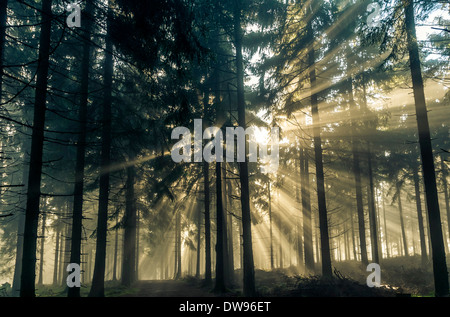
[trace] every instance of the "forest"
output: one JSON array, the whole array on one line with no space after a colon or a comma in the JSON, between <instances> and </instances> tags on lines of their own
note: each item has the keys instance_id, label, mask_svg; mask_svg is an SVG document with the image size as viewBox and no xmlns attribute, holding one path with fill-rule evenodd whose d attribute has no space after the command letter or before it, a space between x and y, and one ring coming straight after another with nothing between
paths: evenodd
<instances>
[{"instance_id":1,"label":"forest","mask_svg":"<svg viewBox=\"0 0 450 317\"><path fill-rule=\"evenodd\" d=\"M450 2L444 0L0 0L0 297L108 297L131 296L342 297L449 296L450 242ZM227 132L245 131L243 138Z\"/></svg>"}]
</instances>

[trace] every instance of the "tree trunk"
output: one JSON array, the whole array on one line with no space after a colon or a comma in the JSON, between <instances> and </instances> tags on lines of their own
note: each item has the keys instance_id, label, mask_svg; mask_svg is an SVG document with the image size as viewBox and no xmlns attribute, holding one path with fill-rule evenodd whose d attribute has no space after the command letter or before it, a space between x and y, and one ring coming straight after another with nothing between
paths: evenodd
<instances>
[{"instance_id":1,"label":"tree trunk","mask_svg":"<svg viewBox=\"0 0 450 317\"><path fill-rule=\"evenodd\" d=\"M68 226L67 224L63 224L63 226L61 230L60 244L59 261L58 285L62 285L64 281L63 277L65 273L65 268L63 267L65 262L65 256L67 243L64 243L67 241L68 231Z\"/></svg>"},{"instance_id":2,"label":"tree trunk","mask_svg":"<svg viewBox=\"0 0 450 317\"><path fill-rule=\"evenodd\" d=\"M417 215L419 230L419 238L420 240L421 254L422 265L424 268L428 260L428 257L426 247L424 228L423 219L422 206L420 194L420 188L419 179L418 168L414 163L412 167L415 193L415 198L417 211Z\"/></svg>"},{"instance_id":3,"label":"tree trunk","mask_svg":"<svg viewBox=\"0 0 450 317\"><path fill-rule=\"evenodd\" d=\"M4 62L4 55L6 40L6 30L7 14L7 10L8 0L5 0L0 3L0 104L2 103L3 97L3 90L2 90Z\"/></svg>"},{"instance_id":4,"label":"tree trunk","mask_svg":"<svg viewBox=\"0 0 450 317\"><path fill-rule=\"evenodd\" d=\"M52 21L52 0L42 0L41 27L39 49L39 56L37 72L32 138L28 182L28 186L24 235L23 254L21 284L21 288L20 293L21 297L35 297L35 279L36 257L36 248L38 224L39 213L40 193L44 136L46 101L48 79L50 44Z\"/></svg>"},{"instance_id":5,"label":"tree trunk","mask_svg":"<svg viewBox=\"0 0 450 317\"><path fill-rule=\"evenodd\" d=\"M78 116L79 124L79 132L77 144L74 193L73 205L72 224L71 250L70 263L75 263L81 265L82 222L83 214L83 199L84 177L86 142L86 136L88 113L89 77L91 49L90 41L92 24L92 18L87 18L83 24L83 35L85 39L83 43L83 50L81 60L81 75L80 100ZM68 289L68 297L80 297L80 288L74 287ZM90 13L94 11L92 0L86 1L86 13Z\"/></svg>"},{"instance_id":6,"label":"tree trunk","mask_svg":"<svg viewBox=\"0 0 450 317\"><path fill-rule=\"evenodd\" d=\"M202 221L201 213L201 209L197 207L197 248L196 267L196 273L195 275L197 279L200 278L200 269L201 249L201 219Z\"/></svg>"},{"instance_id":7,"label":"tree trunk","mask_svg":"<svg viewBox=\"0 0 450 317\"><path fill-rule=\"evenodd\" d=\"M44 259L45 243L46 215L47 217L46 212L42 212L42 225L41 230L40 249L40 257L39 262L40 260L39 272L38 285L43 285L43 279Z\"/></svg>"},{"instance_id":8,"label":"tree trunk","mask_svg":"<svg viewBox=\"0 0 450 317\"><path fill-rule=\"evenodd\" d=\"M61 232L60 228L56 228L56 233L55 231L56 238L55 247L54 266L53 277L53 281L52 285L55 286L57 285L58 279L59 258L60 246L60 240Z\"/></svg>"},{"instance_id":9,"label":"tree trunk","mask_svg":"<svg viewBox=\"0 0 450 317\"><path fill-rule=\"evenodd\" d=\"M297 265L300 269L304 267L304 263L303 234L304 234L302 225L303 219L299 213L298 220L296 225L297 231L296 237L297 257ZM302 172L299 171L300 165L300 158L295 161L295 174L300 176L300 182L293 180L292 186L294 186L295 190L295 200L298 204L300 201L300 188ZM300 207L298 211L302 212Z\"/></svg>"},{"instance_id":10,"label":"tree trunk","mask_svg":"<svg viewBox=\"0 0 450 317\"><path fill-rule=\"evenodd\" d=\"M353 96L353 84L352 77L349 77L347 81L347 97L350 108L351 126L351 142L353 159L352 163L353 167L354 182L356 199L356 205L358 220L358 227L360 246L361 261L364 266L368 266L368 260L366 238L365 220L364 213L363 199L361 175L360 160L360 152L357 139L357 126L355 118L356 114L356 105ZM349 70L350 66L347 61L347 70Z\"/></svg>"},{"instance_id":11,"label":"tree trunk","mask_svg":"<svg viewBox=\"0 0 450 317\"><path fill-rule=\"evenodd\" d=\"M400 220L401 234L401 238L403 243L403 247L405 256L409 256L408 249L406 235L404 221L403 211L401 197L401 189L397 183L397 194L399 213Z\"/></svg>"},{"instance_id":12,"label":"tree trunk","mask_svg":"<svg viewBox=\"0 0 450 317\"><path fill-rule=\"evenodd\" d=\"M367 160L369 188L368 197L370 233L372 244L371 243L372 257L372 261L376 263L380 263L381 246L379 243L379 239L378 226L376 214L375 197L375 192L373 178L372 156L371 149L371 145L370 141L367 141ZM368 112L366 89L365 75L363 72L362 76L363 102L364 110ZM370 123L366 122L366 129L369 129L369 124Z\"/></svg>"},{"instance_id":13,"label":"tree trunk","mask_svg":"<svg viewBox=\"0 0 450 317\"><path fill-rule=\"evenodd\" d=\"M381 192L382 203L383 215L384 227L384 231L386 250L386 255L388 259L390 256L389 244L388 239L388 233L386 216L385 199L383 189Z\"/></svg>"},{"instance_id":14,"label":"tree trunk","mask_svg":"<svg viewBox=\"0 0 450 317\"><path fill-rule=\"evenodd\" d=\"M323 162L323 156L322 149L320 120L318 106L318 97L316 89L315 53L315 50L313 45L313 33L311 21L310 19L307 28L309 43L311 43L311 48L308 54L308 63L310 71L311 107L315 156L318 201L320 237L321 249L322 275L326 278L332 278L331 258L328 225L328 218L326 202Z\"/></svg>"},{"instance_id":15,"label":"tree trunk","mask_svg":"<svg viewBox=\"0 0 450 317\"><path fill-rule=\"evenodd\" d=\"M226 231L223 227L223 220L224 216L223 214L222 187L221 164L222 163L216 162L216 226L217 230L216 249L216 273L215 286L214 291L220 293L225 292L225 278L224 255L224 231Z\"/></svg>"},{"instance_id":16,"label":"tree trunk","mask_svg":"<svg viewBox=\"0 0 450 317\"><path fill-rule=\"evenodd\" d=\"M211 266L211 236L210 209L210 205L209 170L209 165L205 160L203 163L204 187L204 198L205 220L205 284L210 285L212 281Z\"/></svg>"},{"instance_id":17,"label":"tree trunk","mask_svg":"<svg viewBox=\"0 0 450 317\"><path fill-rule=\"evenodd\" d=\"M136 239L136 211L134 187L135 179L135 167L132 165L126 168L127 173L126 190L126 202L124 220L124 231L123 248L122 267L121 284L125 286L131 286L136 280ZM129 161L133 161L132 157Z\"/></svg>"},{"instance_id":18,"label":"tree trunk","mask_svg":"<svg viewBox=\"0 0 450 317\"><path fill-rule=\"evenodd\" d=\"M233 221L231 212L229 212L232 208L232 200L228 197L231 197L232 191L231 184L227 180L227 172L226 165L224 162L222 171L223 171L224 186L223 190L225 198L224 199L225 212L227 219L228 236L227 234L228 242L228 283L232 286L234 283L234 257L233 234Z\"/></svg>"},{"instance_id":19,"label":"tree trunk","mask_svg":"<svg viewBox=\"0 0 450 317\"><path fill-rule=\"evenodd\" d=\"M309 171L309 159L305 149L300 149L300 161L301 183L301 196L302 206L303 222L304 244L305 266L306 270L311 273L314 272L314 255L313 246L312 225L312 221L310 192Z\"/></svg>"},{"instance_id":20,"label":"tree trunk","mask_svg":"<svg viewBox=\"0 0 450 317\"><path fill-rule=\"evenodd\" d=\"M378 225L376 208L375 199L375 193L373 177L372 160L372 156L370 146L368 143L367 155L369 184L368 187L369 222L370 226L371 246L372 256L372 262L379 264L380 262L380 249L379 242Z\"/></svg>"},{"instance_id":21,"label":"tree trunk","mask_svg":"<svg viewBox=\"0 0 450 317\"><path fill-rule=\"evenodd\" d=\"M450 209L449 196L447 178L448 173L442 156L440 157L441 161L441 166L442 178L444 194L445 203L446 209L447 221L449 240L450 238Z\"/></svg>"},{"instance_id":22,"label":"tree trunk","mask_svg":"<svg viewBox=\"0 0 450 317\"><path fill-rule=\"evenodd\" d=\"M118 223L118 217L117 215L116 222L116 228L115 233L114 248L113 273L113 281L116 281L117 279L117 269L118 251L118 227L117 229Z\"/></svg>"},{"instance_id":23,"label":"tree trunk","mask_svg":"<svg viewBox=\"0 0 450 317\"><path fill-rule=\"evenodd\" d=\"M181 264L182 266L181 251L181 210L178 210L176 214L176 246L175 250L176 254L176 259L175 268L176 266L175 274L175 278L176 280L181 278L182 276L182 269Z\"/></svg>"},{"instance_id":24,"label":"tree trunk","mask_svg":"<svg viewBox=\"0 0 450 317\"><path fill-rule=\"evenodd\" d=\"M449 293L449 281L446 260L441 222L437 188L432 146L424 90L420 59L415 27L414 9L412 0L403 0L405 7L405 23L407 35L408 48L415 103L421 154L422 166L429 218L430 234L430 238L432 247L433 267L436 296L447 296Z\"/></svg>"},{"instance_id":25,"label":"tree trunk","mask_svg":"<svg viewBox=\"0 0 450 317\"><path fill-rule=\"evenodd\" d=\"M135 281L139 281L139 274L140 256L140 248L139 250L140 242L140 212L137 208L136 210L136 241L135 246L136 250L135 265ZM134 203L135 208L136 208L136 204Z\"/></svg>"},{"instance_id":26,"label":"tree trunk","mask_svg":"<svg viewBox=\"0 0 450 317\"><path fill-rule=\"evenodd\" d=\"M268 200L269 207L268 205L269 215L269 231L270 237L269 235L270 241L270 256L271 270L275 269L274 268L274 261L273 242L273 225L272 208L271 189L271 182L269 178L268 187Z\"/></svg>"},{"instance_id":27,"label":"tree trunk","mask_svg":"<svg viewBox=\"0 0 450 317\"><path fill-rule=\"evenodd\" d=\"M96 250L92 284L88 297L104 297L104 291L105 269L107 233L108 207L108 202L110 182L110 163L111 141L111 127L112 113L111 109L112 103L112 88L114 64L113 65L112 51L113 47L111 37L111 21L110 23L111 8L108 9L106 43L104 69L104 95L102 121L102 134L101 155L100 172L99 195L99 201L98 210Z\"/></svg>"},{"instance_id":28,"label":"tree trunk","mask_svg":"<svg viewBox=\"0 0 450 317\"><path fill-rule=\"evenodd\" d=\"M18 222L17 233L16 252L15 265L14 270L12 296L15 297L20 296L21 271L22 269L23 243L23 239L25 223L25 213L23 209L25 209L25 204L22 202L21 207L18 211ZM22 183L26 184L26 180L28 179L28 170L26 167L28 163L29 158L25 150L24 151L23 166L22 175ZM29 145L29 140L30 139L26 138L23 144L22 148L24 149L28 149ZM22 191L22 195L26 196L27 190L26 185Z\"/></svg>"},{"instance_id":29,"label":"tree trunk","mask_svg":"<svg viewBox=\"0 0 450 317\"><path fill-rule=\"evenodd\" d=\"M256 293L252 240L249 183L248 158L245 154L245 162L239 163L240 171L241 197L243 241L243 292L245 297L253 297ZM245 107L244 84L244 69L242 47L242 40L243 34L241 24L241 5L239 0L234 0L234 37L236 53L237 96L238 120L238 125L246 130ZM246 142L245 149L246 155L248 147Z\"/></svg>"}]
</instances>

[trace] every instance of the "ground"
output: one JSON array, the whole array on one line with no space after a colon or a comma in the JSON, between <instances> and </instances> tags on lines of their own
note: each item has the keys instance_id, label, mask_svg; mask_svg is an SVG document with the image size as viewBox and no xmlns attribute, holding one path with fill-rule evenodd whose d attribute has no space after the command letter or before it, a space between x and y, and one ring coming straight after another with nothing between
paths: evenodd
<instances>
[{"instance_id":1,"label":"ground","mask_svg":"<svg viewBox=\"0 0 450 317\"><path fill-rule=\"evenodd\" d=\"M133 288L134 290L133 292L120 296L123 297L210 297L215 295L206 289L197 286L187 282L184 280L158 280L150 281L140 281L135 284Z\"/></svg>"}]
</instances>

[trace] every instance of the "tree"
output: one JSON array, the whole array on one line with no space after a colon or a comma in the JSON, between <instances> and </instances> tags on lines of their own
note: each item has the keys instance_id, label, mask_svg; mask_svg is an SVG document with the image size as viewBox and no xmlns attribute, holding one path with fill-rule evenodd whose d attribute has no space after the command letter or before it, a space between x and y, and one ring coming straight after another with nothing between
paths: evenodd
<instances>
[{"instance_id":1,"label":"tree","mask_svg":"<svg viewBox=\"0 0 450 317\"><path fill-rule=\"evenodd\" d=\"M432 250L435 291L436 296L447 296L449 293L449 282L441 223L434 163L427 109L425 98L419 51L418 47L414 14L414 4L412 0L403 0L409 59L416 111L422 167L426 197L430 230L430 235Z\"/></svg>"},{"instance_id":2,"label":"tree","mask_svg":"<svg viewBox=\"0 0 450 317\"><path fill-rule=\"evenodd\" d=\"M86 14L83 14L84 20L82 24L84 41L83 42L83 50L81 60L81 76L79 110L78 112L79 130L77 145L74 193L72 220L72 227L71 248L70 263L76 263L81 264L81 248L83 209L84 174L85 164L86 142L88 111L89 80L91 49L91 33L93 21L93 16L89 16L93 11L93 0L86 1ZM69 297L80 297L80 288L74 288L69 288L68 293Z\"/></svg>"},{"instance_id":3,"label":"tree","mask_svg":"<svg viewBox=\"0 0 450 317\"><path fill-rule=\"evenodd\" d=\"M35 291L36 244L39 214L40 194L44 133L48 77L49 63L51 30L53 17L51 8L52 4L52 0L42 0L42 7L41 16L42 22L40 36L38 68L36 82L36 88L34 108L33 128L31 146L27 199L23 249L21 284L21 288L20 293L21 297L35 297Z\"/></svg>"},{"instance_id":4,"label":"tree","mask_svg":"<svg viewBox=\"0 0 450 317\"><path fill-rule=\"evenodd\" d=\"M107 229L108 213L108 201L110 186L111 141L112 117L111 109L112 103L112 92L114 65L113 58L113 46L111 36L111 24L112 14L111 7L108 5L107 22L107 29L105 49L104 72L104 92L102 120L102 140L101 151L100 174L99 193L98 216L96 233L97 237L94 272L91 289L89 293L89 297L104 297L104 286L105 270L106 248Z\"/></svg>"},{"instance_id":5,"label":"tree","mask_svg":"<svg viewBox=\"0 0 450 317\"><path fill-rule=\"evenodd\" d=\"M250 297L256 295L255 283L252 238L251 224L249 184L248 173L248 158L246 157L244 162L239 163L239 173L241 189L242 225L243 229L243 287L245 296ZM236 54L237 97L238 117L239 126L246 129L247 125L245 117L244 75L242 48L242 31L241 20L242 8L239 0L233 0L234 27L234 42Z\"/></svg>"},{"instance_id":6,"label":"tree","mask_svg":"<svg viewBox=\"0 0 450 317\"><path fill-rule=\"evenodd\" d=\"M321 246L322 273L325 278L332 278L331 259L328 226L328 218L326 202L323 163L322 144L320 132L321 128L318 105L318 97L316 83L315 58L314 37L312 26L312 19L310 19L307 25L307 37L311 47L308 53L308 60L311 95L311 111L313 123L313 134L316 172L319 215L320 236ZM312 10L309 9L307 16L312 16Z\"/></svg>"}]
</instances>

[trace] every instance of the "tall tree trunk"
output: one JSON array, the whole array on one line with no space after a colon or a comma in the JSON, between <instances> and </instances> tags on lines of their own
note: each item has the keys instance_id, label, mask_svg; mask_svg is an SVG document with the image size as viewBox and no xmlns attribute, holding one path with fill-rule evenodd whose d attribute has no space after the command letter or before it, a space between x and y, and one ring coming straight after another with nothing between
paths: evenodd
<instances>
[{"instance_id":1,"label":"tall tree trunk","mask_svg":"<svg viewBox=\"0 0 450 317\"><path fill-rule=\"evenodd\" d=\"M204 202L205 216L204 214L205 220L205 284L210 285L212 281L211 266L211 233L210 210L210 201L209 168L209 164L205 160L203 163L204 189Z\"/></svg>"},{"instance_id":2,"label":"tall tree trunk","mask_svg":"<svg viewBox=\"0 0 450 317\"><path fill-rule=\"evenodd\" d=\"M406 235L405 229L403 212L401 196L401 189L399 185L397 183L397 194L399 213L400 220L401 234L401 239L403 243L403 247L405 256L409 256L408 249Z\"/></svg>"},{"instance_id":3,"label":"tall tree trunk","mask_svg":"<svg viewBox=\"0 0 450 317\"><path fill-rule=\"evenodd\" d=\"M16 252L15 265L14 270L12 296L16 297L20 295L21 274L22 268L23 245L23 241L25 222L25 213L23 210L26 206L23 202L18 212L18 222L17 233ZM26 167L29 161L29 157L26 150L24 150L22 176L22 183L25 184L28 178L28 170ZM30 139L26 138L22 146L23 149L29 149L29 140ZM26 195L27 191L27 187L25 185L22 190L22 195Z\"/></svg>"},{"instance_id":4,"label":"tall tree trunk","mask_svg":"<svg viewBox=\"0 0 450 317\"><path fill-rule=\"evenodd\" d=\"M40 242L40 257L39 262L40 260L39 272L38 285L43 285L43 280L44 260L45 242L46 222L46 212L43 212L42 215L41 237Z\"/></svg>"},{"instance_id":5,"label":"tall tree trunk","mask_svg":"<svg viewBox=\"0 0 450 317\"><path fill-rule=\"evenodd\" d=\"M50 45L52 21L52 0L42 0L41 26L40 37L35 99L32 138L30 160L25 224L24 233L23 256L22 264L21 287L20 293L21 297L35 297L35 279L36 257L36 250L39 210L42 163L44 136L47 91L49 63Z\"/></svg>"},{"instance_id":6,"label":"tall tree trunk","mask_svg":"<svg viewBox=\"0 0 450 317\"><path fill-rule=\"evenodd\" d=\"M430 238L432 247L433 267L436 296L447 296L449 293L449 281L441 222L437 188L432 146L428 118L421 67L419 52L417 41L414 13L414 4L412 0L403 0L405 8L405 24L407 33L407 37L409 57L417 119L422 165L429 219L430 233Z\"/></svg>"},{"instance_id":7,"label":"tall tree trunk","mask_svg":"<svg viewBox=\"0 0 450 317\"><path fill-rule=\"evenodd\" d=\"M70 262L70 252L71 240L70 238L72 234L72 228L70 224L66 224L66 233L64 239L64 250L62 266L61 279L61 285L66 285L66 268L67 266ZM69 214L69 201L64 204L66 218Z\"/></svg>"},{"instance_id":8,"label":"tall tree trunk","mask_svg":"<svg viewBox=\"0 0 450 317\"><path fill-rule=\"evenodd\" d=\"M227 283L229 285L228 272L228 262L227 234L226 217L224 208L225 188L223 187L224 181L222 174L222 163L216 161L216 170L215 168L216 176L216 227L217 231L216 250L216 275L214 291L220 293L225 292ZM226 118L222 106L220 88L221 90L220 81L221 77L219 65L216 65L216 70L214 73L214 107L216 111L217 126L221 128L224 126Z\"/></svg>"},{"instance_id":9,"label":"tall tree trunk","mask_svg":"<svg viewBox=\"0 0 450 317\"><path fill-rule=\"evenodd\" d=\"M450 207L449 196L447 178L448 172L445 165L443 157L442 156L440 157L441 163L442 182L443 184L444 196L446 209L447 221L449 240L450 238Z\"/></svg>"},{"instance_id":10,"label":"tall tree trunk","mask_svg":"<svg viewBox=\"0 0 450 317\"><path fill-rule=\"evenodd\" d=\"M83 43L83 50L81 60L81 74L80 101L78 114L79 128L79 132L77 144L74 193L73 203L72 224L71 251L70 258L70 263L75 263L81 265L82 224L83 212L83 199L84 177L86 142L86 135L88 115L89 76L90 66L91 47L90 40L93 17L89 17L83 21L83 36L85 39ZM68 289L68 297L80 297L80 288L74 287ZM83 18L94 11L92 0L86 1L86 14L83 14Z\"/></svg>"},{"instance_id":11,"label":"tall tree trunk","mask_svg":"<svg viewBox=\"0 0 450 317\"><path fill-rule=\"evenodd\" d=\"M61 231L59 259L59 266L58 271L59 269L58 278L58 285L62 285L64 282L63 276L65 275L65 270L64 266L65 262L65 256L67 243L68 230L68 226L67 224L63 224Z\"/></svg>"},{"instance_id":12,"label":"tall tree trunk","mask_svg":"<svg viewBox=\"0 0 450 317\"><path fill-rule=\"evenodd\" d=\"M296 229L297 229L295 241L296 241L297 255L297 265L299 268L304 267L304 263L303 234L304 234L302 225L303 219L299 213L298 218L298 220L296 224ZM295 200L298 204L300 201L300 190L299 192L301 180L300 182L294 180L293 185L295 189ZM295 160L296 164L295 165L295 174L300 176L301 179L301 172L299 171L300 161L298 158L297 160ZM298 211L302 212L300 207Z\"/></svg>"},{"instance_id":13,"label":"tall tree trunk","mask_svg":"<svg viewBox=\"0 0 450 317\"><path fill-rule=\"evenodd\" d=\"M251 218L249 184L248 158L245 154L245 161L239 164L240 172L241 198L243 241L243 290L244 296L249 297L255 296L256 292L252 241ZM234 38L236 53L237 98L238 118L238 125L246 130L245 107L244 84L244 69L242 47L242 41L243 35L241 23L241 4L239 0L234 0ZM248 147L246 142L245 149L246 155Z\"/></svg>"},{"instance_id":14,"label":"tall tree trunk","mask_svg":"<svg viewBox=\"0 0 450 317\"><path fill-rule=\"evenodd\" d=\"M268 193L269 207L268 205L269 213L269 224L270 244L270 256L271 270L275 269L274 268L274 261L273 242L273 225L272 208L271 189L271 183L269 178L268 187Z\"/></svg>"},{"instance_id":15,"label":"tall tree trunk","mask_svg":"<svg viewBox=\"0 0 450 317\"><path fill-rule=\"evenodd\" d=\"M282 268L284 267L283 258L282 238L282 221L281 210L279 207L279 195L278 196L277 201L279 217L278 222L279 246L279 267ZM279 191L278 190L278 195L279 193Z\"/></svg>"},{"instance_id":16,"label":"tall tree trunk","mask_svg":"<svg viewBox=\"0 0 450 317\"><path fill-rule=\"evenodd\" d=\"M131 286L136 280L136 239L136 209L134 188L135 178L135 167L132 165L127 167L126 196L126 201L124 221L124 230L122 267L121 284L125 286ZM130 158L131 163L134 158Z\"/></svg>"},{"instance_id":17,"label":"tall tree trunk","mask_svg":"<svg viewBox=\"0 0 450 317\"><path fill-rule=\"evenodd\" d=\"M197 207L197 248L196 267L196 273L195 275L197 279L200 278L200 269L201 249L201 221L202 219L201 214L201 209Z\"/></svg>"},{"instance_id":18,"label":"tall tree trunk","mask_svg":"<svg viewBox=\"0 0 450 317\"><path fill-rule=\"evenodd\" d=\"M6 32L7 12L8 0L5 0L0 3L0 104L2 103L3 97L3 79L4 59L4 53L6 45Z\"/></svg>"},{"instance_id":19,"label":"tall tree trunk","mask_svg":"<svg viewBox=\"0 0 450 317\"><path fill-rule=\"evenodd\" d=\"M136 240L135 246L136 250L135 265L135 281L139 281L139 274L140 256L140 248L139 250L140 242L140 213L139 209L136 209ZM136 208L136 204L133 205L135 205L135 209Z\"/></svg>"},{"instance_id":20,"label":"tall tree trunk","mask_svg":"<svg viewBox=\"0 0 450 317\"><path fill-rule=\"evenodd\" d=\"M227 172L226 165L224 162L222 171L223 171L224 186L223 190L225 198L224 197L224 202L226 217L228 218L227 223L228 233L227 237L228 243L228 283L233 286L234 283L234 256L233 233L233 221L231 212L232 208L232 200L228 197L231 197L232 191L231 184L227 180Z\"/></svg>"},{"instance_id":21,"label":"tall tree trunk","mask_svg":"<svg viewBox=\"0 0 450 317\"><path fill-rule=\"evenodd\" d=\"M217 231L216 248L216 273L215 286L214 291L220 293L225 292L225 278L224 255L224 231L227 231L223 228L224 223L223 222L224 215L223 214L222 187L221 164L222 163L216 162L216 227Z\"/></svg>"},{"instance_id":22,"label":"tall tree trunk","mask_svg":"<svg viewBox=\"0 0 450 317\"><path fill-rule=\"evenodd\" d=\"M57 227L56 230L55 234L56 238L55 247L54 266L53 277L53 281L52 285L55 286L57 285L58 278L58 274L59 262L58 263L59 258L60 246L60 241L61 231L59 227Z\"/></svg>"},{"instance_id":23,"label":"tall tree trunk","mask_svg":"<svg viewBox=\"0 0 450 317\"><path fill-rule=\"evenodd\" d=\"M378 224L376 219L375 192L373 177L372 156L371 145L370 141L367 141L367 160L369 188L368 196L369 216L370 231L372 256L372 261L376 263L380 263L380 258L381 250L379 242ZM366 88L365 75L363 71L362 77L363 99L363 106L365 111L368 111L367 99ZM369 127L369 122L366 122L366 129L370 128Z\"/></svg>"},{"instance_id":24,"label":"tall tree trunk","mask_svg":"<svg viewBox=\"0 0 450 317\"><path fill-rule=\"evenodd\" d=\"M369 180L368 189L369 220L370 228L371 246L372 256L372 262L380 264L380 254L379 237L378 228L377 213L375 201L375 193L373 177L372 158L371 150L370 148L370 144L368 144L367 154L368 170L368 176Z\"/></svg>"},{"instance_id":25,"label":"tall tree trunk","mask_svg":"<svg viewBox=\"0 0 450 317\"><path fill-rule=\"evenodd\" d=\"M390 256L389 244L388 239L388 233L386 216L385 201L385 199L383 191L382 191L381 195L382 199L383 216L384 224L384 233L385 237L386 253L388 259Z\"/></svg>"},{"instance_id":26,"label":"tall tree trunk","mask_svg":"<svg viewBox=\"0 0 450 317\"><path fill-rule=\"evenodd\" d=\"M176 280L181 278L182 276L181 245L181 210L178 210L176 214L176 246L175 250L176 254L176 263L175 265L176 269L175 274L175 278Z\"/></svg>"},{"instance_id":27,"label":"tall tree trunk","mask_svg":"<svg viewBox=\"0 0 450 317\"><path fill-rule=\"evenodd\" d=\"M318 95L316 89L315 53L313 36L313 32L311 20L309 20L307 27L308 37L308 41L311 45L311 49L308 53L308 59L311 95L311 107L315 158L317 187L319 218L320 239L321 247L322 275L326 278L332 278L331 258L328 225L328 218L326 202L325 187L323 164L323 159L321 135L321 129L318 105Z\"/></svg>"},{"instance_id":28,"label":"tall tree trunk","mask_svg":"<svg viewBox=\"0 0 450 317\"><path fill-rule=\"evenodd\" d=\"M422 265L424 268L428 260L428 257L426 247L424 228L423 219L422 206L420 194L420 188L419 179L418 168L414 163L412 168L414 184L417 215L419 231L419 235L421 251L421 257Z\"/></svg>"},{"instance_id":29,"label":"tall tree trunk","mask_svg":"<svg viewBox=\"0 0 450 317\"><path fill-rule=\"evenodd\" d=\"M363 200L360 159L360 152L357 134L357 124L355 119L356 115L356 104L353 95L353 80L349 73L350 66L347 60L347 75L348 77L346 90L348 103L350 107L351 127L351 141L353 161L352 162L356 200L356 204L358 220L358 227L360 246L361 261L364 266L368 266L368 259L366 239L366 233Z\"/></svg>"},{"instance_id":30,"label":"tall tree trunk","mask_svg":"<svg viewBox=\"0 0 450 317\"><path fill-rule=\"evenodd\" d=\"M113 273L113 281L116 281L117 279L117 269L118 251L118 227L117 229L118 223L118 217L117 215L116 222L116 228L115 233L114 248Z\"/></svg>"},{"instance_id":31,"label":"tall tree trunk","mask_svg":"<svg viewBox=\"0 0 450 317\"><path fill-rule=\"evenodd\" d=\"M300 149L300 162L301 184L301 197L302 205L303 223L304 245L305 265L306 271L311 273L315 271L314 264L313 237L312 234L312 220L310 195L309 160L305 149Z\"/></svg>"},{"instance_id":32,"label":"tall tree trunk","mask_svg":"<svg viewBox=\"0 0 450 317\"><path fill-rule=\"evenodd\" d=\"M108 9L107 26L106 43L104 67L104 93L102 123L102 135L101 154L98 210L96 250L92 284L88 297L104 297L104 289L105 271L107 232L108 206L108 202L110 182L110 164L111 142L112 100L112 88L114 64L113 63L112 52L113 48L111 36L111 8Z\"/></svg>"}]
</instances>

